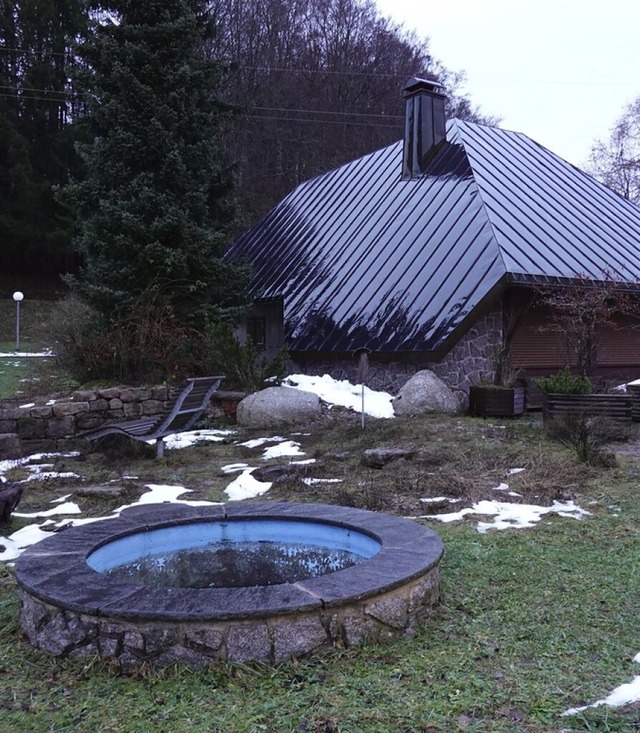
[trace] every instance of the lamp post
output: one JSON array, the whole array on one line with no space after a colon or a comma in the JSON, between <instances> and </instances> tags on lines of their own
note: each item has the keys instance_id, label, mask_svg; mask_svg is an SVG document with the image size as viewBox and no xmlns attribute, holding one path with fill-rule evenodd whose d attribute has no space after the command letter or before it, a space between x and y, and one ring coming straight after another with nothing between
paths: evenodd
<instances>
[{"instance_id":1,"label":"lamp post","mask_svg":"<svg viewBox=\"0 0 640 733\"><path fill-rule=\"evenodd\" d=\"M16 352L20 351L19 350L20 342L20 303L24 298L23 292L17 291L13 293L13 298L16 303Z\"/></svg>"},{"instance_id":2,"label":"lamp post","mask_svg":"<svg viewBox=\"0 0 640 733\"><path fill-rule=\"evenodd\" d=\"M369 370L369 354L371 350L365 347L362 347L354 351L354 356L358 356L358 380L361 384L361 426L363 430L365 427L365 385L367 381Z\"/></svg>"}]
</instances>

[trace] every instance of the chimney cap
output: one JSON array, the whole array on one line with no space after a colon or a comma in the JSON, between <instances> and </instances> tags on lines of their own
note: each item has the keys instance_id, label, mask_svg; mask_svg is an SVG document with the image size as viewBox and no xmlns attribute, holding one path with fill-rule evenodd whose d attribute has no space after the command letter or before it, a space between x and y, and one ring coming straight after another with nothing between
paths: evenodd
<instances>
[{"instance_id":1,"label":"chimney cap","mask_svg":"<svg viewBox=\"0 0 640 733\"><path fill-rule=\"evenodd\" d=\"M425 91L444 96L444 86L438 82L434 80L425 79L417 76L413 76L407 80L403 88L403 95L405 98L421 91Z\"/></svg>"}]
</instances>

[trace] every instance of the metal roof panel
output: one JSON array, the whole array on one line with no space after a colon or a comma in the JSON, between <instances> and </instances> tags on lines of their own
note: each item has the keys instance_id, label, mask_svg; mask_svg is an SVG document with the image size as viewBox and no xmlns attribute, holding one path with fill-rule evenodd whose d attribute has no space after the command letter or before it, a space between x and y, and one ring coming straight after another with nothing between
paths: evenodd
<instances>
[{"instance_id":1,"label":"metal roof panel","mask_svg":"<svg viewBox=\"0 0 640 733\"><path fill-rule=\"evenodd\" d=\"M606 272L634 282L640 281L640 210L522 134L451 119L447 127L447 142L440 148L423 175L402 181L402 142L393 144L300 185L230 248L229 258L245 257L254 264L253 293L265 297L283 296L287 344L292 351L351 351L363 347L378 351L436 351L505 276L512 282L530 282L586 275L600 280Z\"/></svg>"}]
</instances>

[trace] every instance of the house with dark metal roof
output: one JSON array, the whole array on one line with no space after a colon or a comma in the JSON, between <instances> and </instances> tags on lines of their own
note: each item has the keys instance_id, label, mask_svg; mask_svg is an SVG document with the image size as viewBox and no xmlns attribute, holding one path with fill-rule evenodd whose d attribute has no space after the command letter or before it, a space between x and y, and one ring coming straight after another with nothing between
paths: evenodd
<instances>
[{"instance_id":1,"label":"house with dark metal roof","mask_svg":"<svg viewBox=\"0 0 640 733\"><path fill-rule=\"evenodd\" d=\"M259 299L246 327L256 342L270 347L284 341L299 368L353 379L359 353L368 352L375 386L395 389L416 369L429 367L464 394L472 384L491 376L495 354L504 342L505 302L520 312L517 332L510 335L513 363L532 374L548 373L562 367L568 358L554 335L542 335L537 327L545 312L529 308L532 290L543 284L568 282L578 277L598 282L611 277L635 289L640 280L640 209L523 134L455 119L445 122L444 96L438 83L412 77L405 87L405 139L303 183L231 246L228 257L249 259L254 271L251 290ZM640 345L635 334L611 332L600 362L613 373L640 372Z\"/></svg>"}]
</instances>

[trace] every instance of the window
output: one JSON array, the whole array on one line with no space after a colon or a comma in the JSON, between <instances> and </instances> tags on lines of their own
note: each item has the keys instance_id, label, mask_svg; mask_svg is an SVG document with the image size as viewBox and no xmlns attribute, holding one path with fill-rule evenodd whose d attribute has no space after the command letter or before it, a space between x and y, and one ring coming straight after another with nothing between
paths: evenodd
<instances>
[{"instance_id":1,"label":"window","mask_svg":"<svg viewBox=\"0 0 640 733\"><path fill-rule=\"evenodd\" d=\"M264 318L247 318L247 335L251 340L256 348L263 350L266 348L266 322Z\"/></svg>"}]
</instances>

